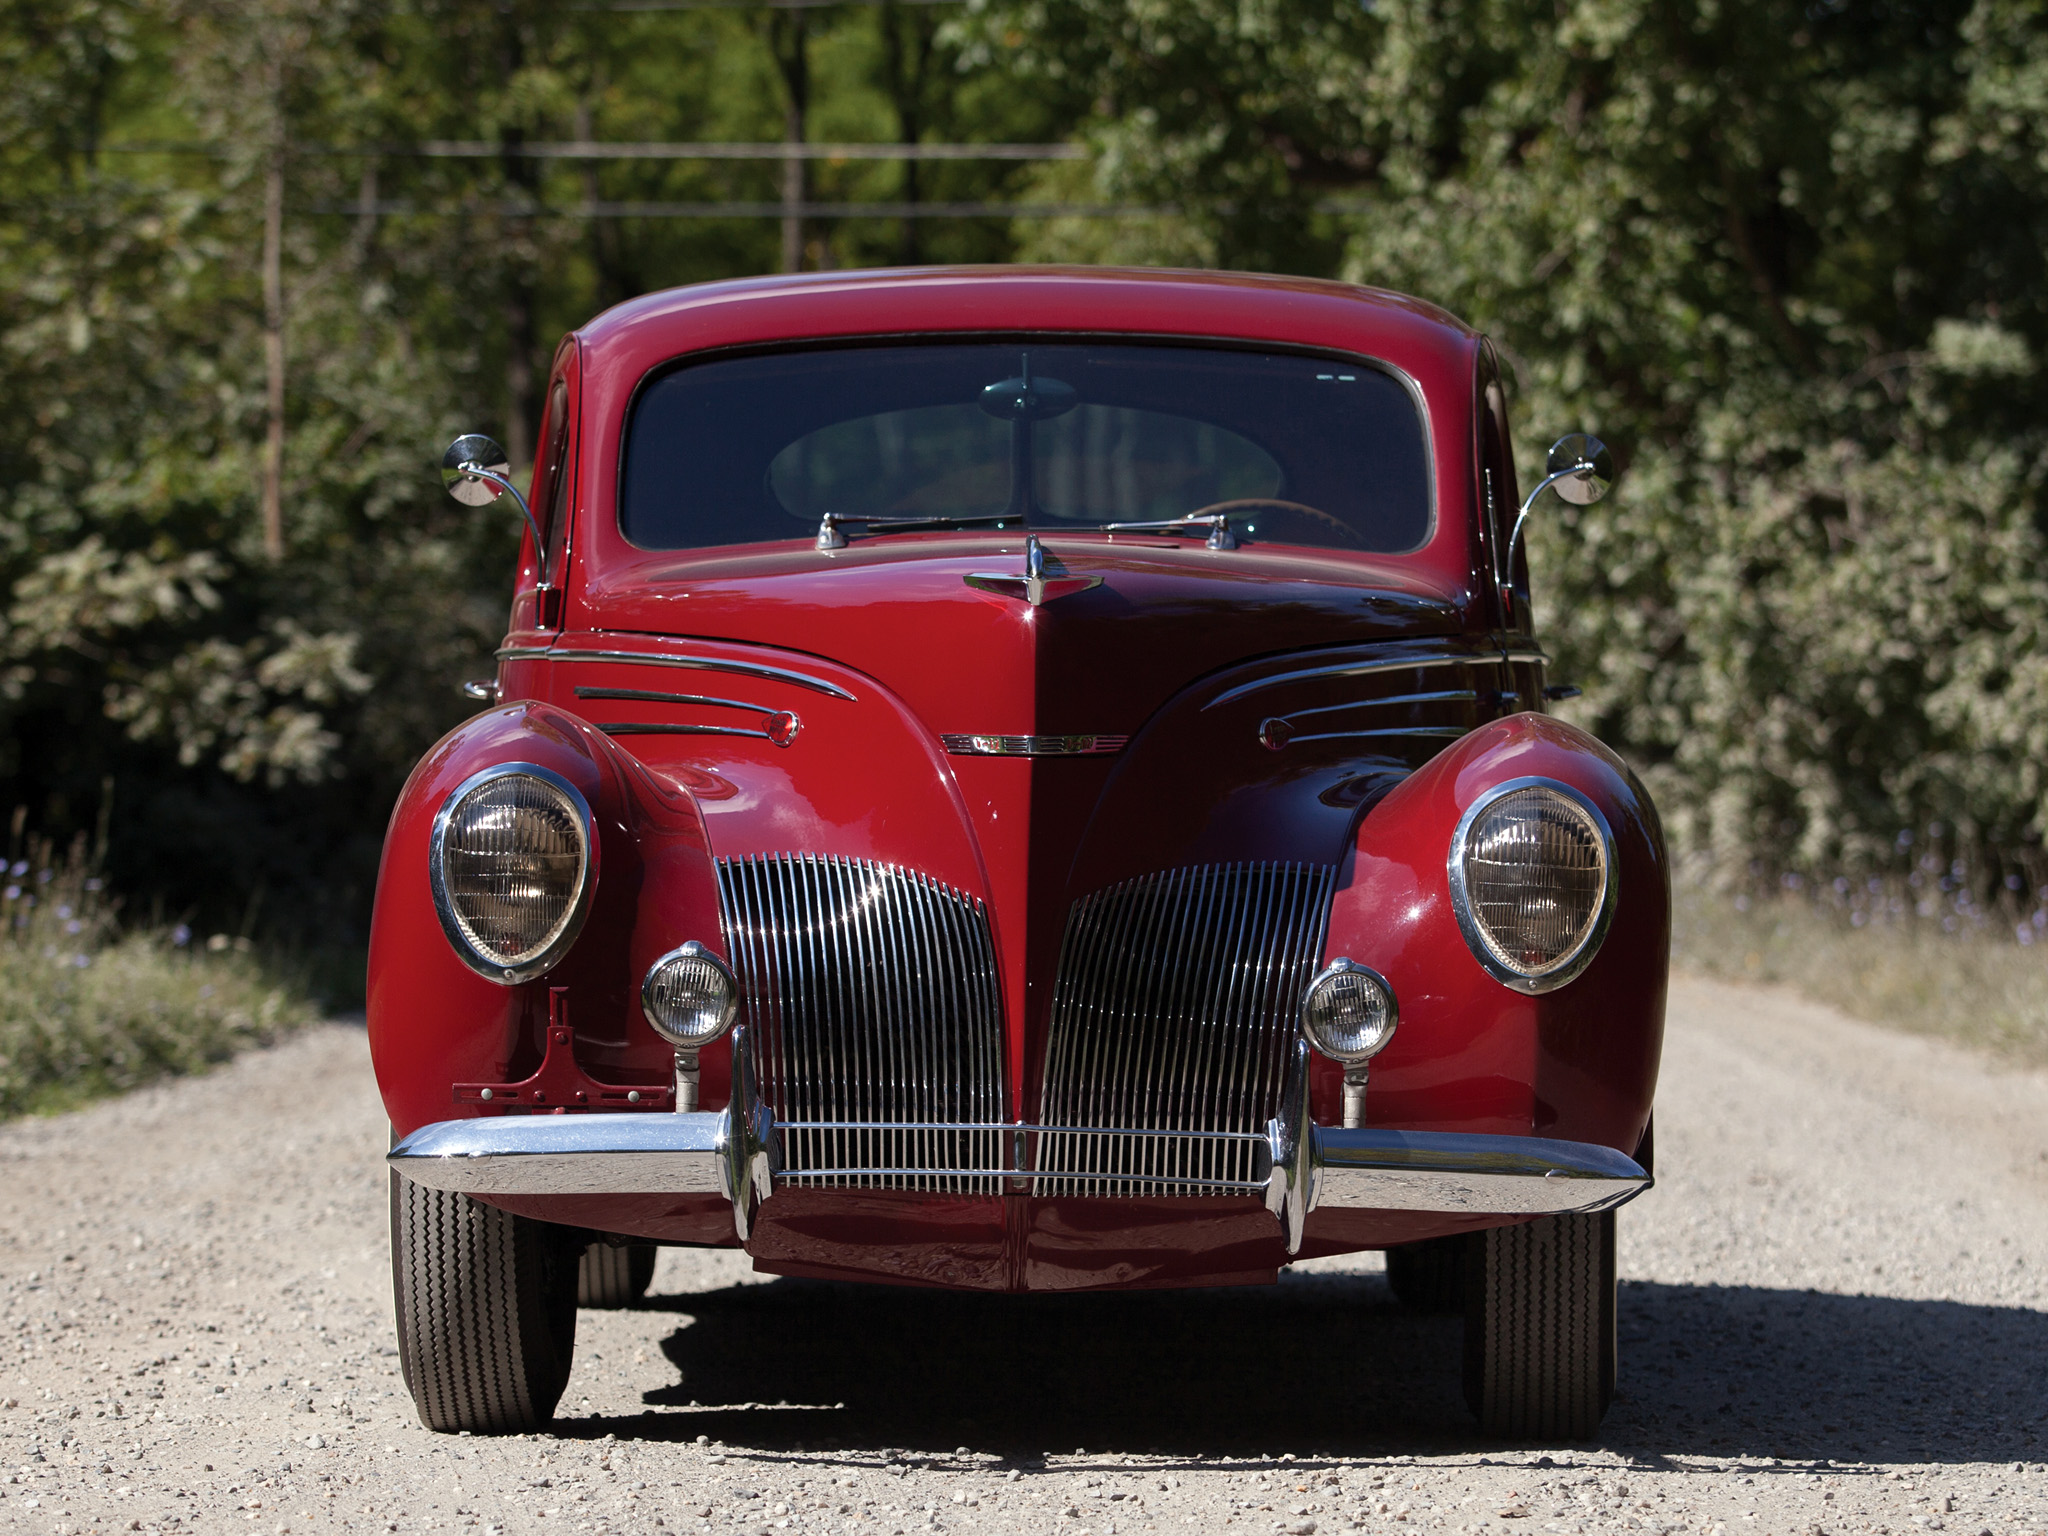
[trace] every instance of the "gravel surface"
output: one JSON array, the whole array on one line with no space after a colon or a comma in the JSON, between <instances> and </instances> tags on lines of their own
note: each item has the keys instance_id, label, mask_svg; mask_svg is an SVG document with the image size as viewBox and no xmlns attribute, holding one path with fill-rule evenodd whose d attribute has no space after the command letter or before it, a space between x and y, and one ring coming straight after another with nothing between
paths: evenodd
<instances>
[{"instance_id":1,"label":"gravel surface","mask_svg":"<svg viewBox=\"0 0 2048 1536\"><path fill-rule=\"evenodd\" d=\"M1542 1447L1489 1445L1471 1431L1458 1395L1459 1325L1396 1309L1374 1258L1314 1262L1270 1288L1051 1298L965 1296L756 1278L742 1256L668 1250L642 1308L581 1315L578 1360L555 1434L495 1440L427 1434L414 1419L392 1350L380 1119L360 1030L327 1026L216 1072L70 1115L0 1127L0 1287L9 1360L0 1360L0 1529L15 1530L646 1532L982 1530L1081 1533L1177 1530L1558 1533L2048 1533L2048 1077L1997 1072L1941 1043L1878 1031L1781 995L1689 980L1676 987L1659 1116L1660 1187L1622 1212L1621 1394L1596 1444Z\"/></svg>"}]
</instances>

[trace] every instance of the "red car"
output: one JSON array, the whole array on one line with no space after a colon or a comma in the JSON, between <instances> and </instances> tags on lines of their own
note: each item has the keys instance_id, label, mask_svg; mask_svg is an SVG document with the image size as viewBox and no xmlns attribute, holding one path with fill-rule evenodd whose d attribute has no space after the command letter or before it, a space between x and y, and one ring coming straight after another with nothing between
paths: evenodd
<instances>
[{"instance_id":1,"label":"red car","mask_svg":"<svg viewBox=\"0 0 2048 1536\"><path fill-rule=\"evenodd\" d=\"M1586 1436L1612 1395L1616 1207L1645 1187L1669 954L1667 859L1650 799L1614 753L1558 719L1529 612L1519 499L1496 354L1482 337L1422 301L1328 282L1224 274L1016 268L812 275L685 287L618 306L560 344L526 497L487 438L458 439L443 468L459 500L517 502L529 529L490 706L427 753L395 808L380 873L369 970L370 1044L393 1131L393 1252L403 1370L425 1424L444 1431L520 1432L546 1423L567 1380L577 1305L624 1304L646 1288L657 1244L739 1246L767 1273L1012 1292L1269 1283L1293 1259L1384 1248L1394 1291L1414 1305L1465 1309L1467 1398L1489 1433ZM1583 504L1605 491L1612 466L1596 439L1561 440L1542 485Z\"/></svg>"}]
</instances>

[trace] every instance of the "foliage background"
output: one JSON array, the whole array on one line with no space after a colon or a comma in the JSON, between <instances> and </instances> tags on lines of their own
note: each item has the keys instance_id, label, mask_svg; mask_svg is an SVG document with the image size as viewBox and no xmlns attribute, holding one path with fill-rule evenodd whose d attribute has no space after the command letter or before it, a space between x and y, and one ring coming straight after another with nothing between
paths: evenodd
<instances>
[{"instance_id":1,"label":"foliage background","mask_svg":"<svg viewBox=\"0 0 2048 1536\"><path fill-rule=\"evenodd\" d=\"M1004 199L1126 210L1116 217L813 220L805 264L1034 259L1219 265L1340 276L1421 293L1494 335L1513 368L1525 476L1558 431L1588 425L1614 444L1626 478L1595 508L1545 507L1534 540L1541 616L1580 718L1644 768L1681 846L1725 879L1878 881L1953 919L2034 903L2048 818L2048 583L2042 545L2048 306L2048 12L2020 0L1030 0L610 10L443 0L0 0L0 501L0 779L35 831L62 841L107 816L111 881L142 911L344 950L359 938L386 809L418 752L465 711L455 684L489 670L516 527L442 500L429 468L437 446L462 428L494 431L520 454L554 339L604 305L648 288L774 268L773 220L525 218L504 208L599 199L773 200L774 163L416 160L377 147L425 139L779 139L798 83L814 140L1064 140L1088 146L1085 162L926 164L819 164L814 197ZM264 553L258 504L264 424L263 179L283 156L288 373L283 555Z\"/></svg>"}]
</instances>

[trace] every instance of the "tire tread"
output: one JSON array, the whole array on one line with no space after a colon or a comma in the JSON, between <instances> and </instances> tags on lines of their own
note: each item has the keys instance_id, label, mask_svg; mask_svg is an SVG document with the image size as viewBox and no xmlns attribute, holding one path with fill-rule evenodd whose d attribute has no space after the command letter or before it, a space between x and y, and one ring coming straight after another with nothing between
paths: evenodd
<instances>
[{"instance_id":1,"label":"tire tread","mask_svg":"<svg viewBox=\"0 0 2048 1536\"><path fill-rule=\"evenodd\" d=\"M618 1245L594 1241L583 1253L578 1270L578 1306L587 1308L610 1309L629 1307L645 1295L651 1283L659 1251L654 1244L632 1244Z\"/></svg>"},{"instance_id":2,"label":"tire tread","mask_svg":"<svg viewBox=\"0 0 2048 1536\"><path fill-rule=\"evenodd\" d=\"M537 1429L548 1423L567 1383L574 1343L574 1250L562 1230L480 1204L461 1194L427 1188L393 1173L391 1193L393 1283L401 1369L423 1425L439 1432L514 1433Z\"/></svg>"},{"instance_id":3,"label":"tire tread","mask_svg":"<svg viewBox=\"0 0 2048 1536\"><path fill-rule=\"evenodd\" d=\"M1556 1216L1473 1234L1467 1253L1465 1374L1467 1399L1486 1435L1522 1439L1586 1439L1594 1434L1612 1399L1615 1368L1615 1213Z\"/></svg>"}]
</instances>

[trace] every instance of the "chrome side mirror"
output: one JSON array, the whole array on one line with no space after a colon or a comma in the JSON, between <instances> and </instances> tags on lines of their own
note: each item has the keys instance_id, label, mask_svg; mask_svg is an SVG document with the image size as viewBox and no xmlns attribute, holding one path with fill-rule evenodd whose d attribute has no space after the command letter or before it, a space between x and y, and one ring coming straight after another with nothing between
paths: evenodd
<instances>
[{"instance_id":1,"label":"chrome side mirror","mask_svg":"<svg viewBox=\"0 0 2048 1536\"><path fill-rule=\"evenodd\" d=\"M1551 448L1547 456L1545 484L1553 485L1560 498L1573 505L1590 505L1601 499L1611 487L1614 475L1611 452L1602 441L1587 434L1573 434L1560 438Z\"/></svg>"},{"instance_id":2,"label":"chrome side mirror","mask_svg":"<svg viewBox=\"0 0 2048 1536\"><path fill-rule=\"evenodd\" d=\"M477 507L492 505L509 494L525 518L533 540L537 560L544 562L540 574L541 586L547 586L546 549L542 534L525 498L509 478L510 466L505 450L494 440L481 434L465 434L455 439L444 453L441 467L445 487L453 498L463 505Z\"/></svg>"},{"instance_id":3,"label":"chrome side mirror","mask_svg":"<svg viewBox=\"0 0 2048 1536\"><path fill-rule=\"evenodd\" d=\"M464 434L451 443L442 460L442 476L449 494L461 504L478 507L494 504L509 488L510 465L504 449L492 439L480 434Z\"/></svg>"},{"instance_id":4,"label":"chrome side mirror","mask_svg":"<svg viewBox=\"0 0 2048 1536\"><path fill-rule=\"evenodd\" d=\"M1611 452L1601 440L1588 434L1568 434L1554 442L1547 455L1544 478L1529 494L1520 507L1508 541L1502 568L1497 574L1497 583L1504 598L1509 600L1514 563L1525 525L1536 501L1545 489L1554 489L1561 499L1579 507L1596 503L1608 492L1615 477Z\"/></svg>"}]
</instances>

